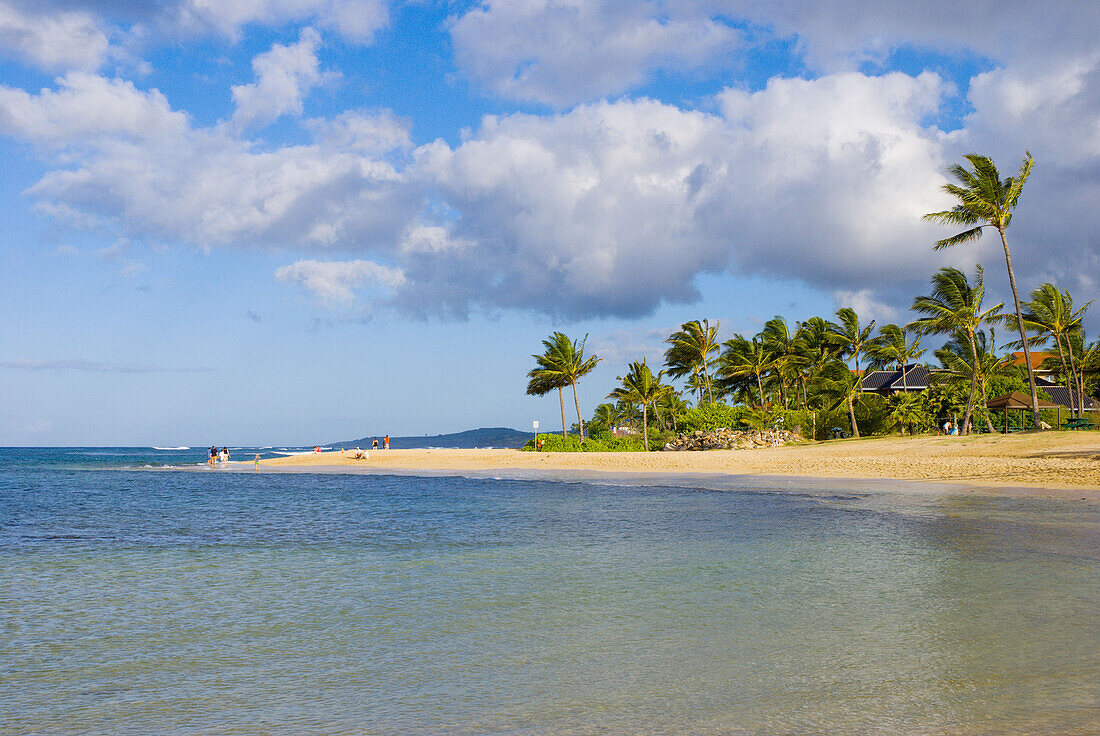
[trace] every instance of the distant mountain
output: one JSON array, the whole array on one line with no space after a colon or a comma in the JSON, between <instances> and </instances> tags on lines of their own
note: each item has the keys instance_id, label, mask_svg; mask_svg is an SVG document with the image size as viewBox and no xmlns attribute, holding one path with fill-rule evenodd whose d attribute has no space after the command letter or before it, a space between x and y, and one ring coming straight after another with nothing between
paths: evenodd
<instances>
[{"instance_id":1,"label":"distant mountain","mask_svg":"<svg viewBox=\"0 0 1100 736\"><path fill-rule=\"evenodd\" d=\"M531 432L522 432L509 428L481 428L456 433L430 436L390 437L390 449L447 448L519 448L534 436ZM348 448L357 446L363 449L370 449L372 439L378 438L380 445L384 435L373 435L359 439L330 443L326 446Z\"/></svg>"}]
</instances>

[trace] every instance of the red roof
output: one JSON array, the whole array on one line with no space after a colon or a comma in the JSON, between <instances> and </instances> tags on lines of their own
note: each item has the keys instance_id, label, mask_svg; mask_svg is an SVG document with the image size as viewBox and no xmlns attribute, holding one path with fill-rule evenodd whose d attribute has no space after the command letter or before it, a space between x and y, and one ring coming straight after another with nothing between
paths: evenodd
<instances>
[{"instance_id":1,"label":"red roof","mask_svg":"<svg viewBox=\"0 0 1100 736\"><path fill-rule=\"evenodd\" d=\"M1031 363L1033 370L1039 368L1043 361L1050 357L1056 357L1058 353L1047 351L1030 351ZM1007 356L1006 361L1016 366L1024 366L1024 353L1021 351L1016 351L1011 353Z\"/></svg>"}]
</instances>

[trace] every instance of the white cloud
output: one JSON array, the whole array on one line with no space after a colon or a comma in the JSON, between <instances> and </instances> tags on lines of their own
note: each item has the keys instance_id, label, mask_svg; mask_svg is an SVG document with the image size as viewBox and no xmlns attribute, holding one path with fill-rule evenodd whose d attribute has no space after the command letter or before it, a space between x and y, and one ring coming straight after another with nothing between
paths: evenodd
<instances>
[{"instance_id":1,"label":"white cloud","mask_svg":"<svg viewBox=\"0 0 1100 736\"><path fill-rule=\"evenodd\" d=\"M775 79L761 92L728 91L721 96L721 115L706 114L646 100L586 105L557 116L516 115L487 118L480 129L454 150L438 143L419 150L421 176L430 173L451 208L462 214L450 225L454 235L478 243L476 252L433 258L430 271L409 263L406 269L410 284L444 296L450 305L480 303L578 315L646 313L662 302L696 299L695 275L726 270L790 277L832 287L909 279L932 268L935 227L920 223L920 216L941 204L937 188L943 181L943 147L936 132L921 127L919 120L937 108L943 85L935 75L869 77L847 74L812 81Z\"/></svg>"},{"instance_id":2,"label":"white cloud","mask_svg":"<svg viewBox=\"0 0 1100 736\"><path fill-rule=\"evenodd\" d=\"M99 66L107 54L109 42L96 17L88 12L76 10L60 10L53 12L36 12L5 0L0 0L0 49L6 49L32 64L48 69L93 69Z\"/></svg>"},{"instance_id":3,"label":"white cloud","mask_svg":"<svg viewBox=\"0 0 1100 736\"><path fill-rule=\"evenodd\" d=\"M247 24L277 26L292 22L309 22L334 31L349 40L363 43L371 41L375 33L388 24L390 2L386 0L178 0L169 3L163 14L170 27L192 32L214 32L233 37Z\"/></svg>"},{"instance_id":4,"label":"white cloud","mask_svg":"<svg viewBox=\"0 0 1100 736\"><path fill-rule=\"evenodd\" d=\"M330 140L263 151L220 127L196 128L156 90L142 91L130 83L74 72L58 81L59 88L31 95L21 90L0 86L0 132L40 145L57 166L27 191L45 210L84 226L89 218L114 225L126 236L193 243L206 247L227 244L253 244L267 247L308 246L351 249L380 245L394 247L407 229L411 211L418 207L418 196L391 163L384 162L382 141L400 139L386 122L370 156L357 147Z\"/></svg>"},{"instance_id":5,"label":"white cloud","mask_svg":"<svg viewBox=\"0 0 1100 736\"><path fill-rule=\"evenodd\" d=\"M724 23L696 12L689 4L618 0L597 3L586 0L522 0L514 2L494 2L474 7L451 23L451 30L457 62L470 76L499 95L563 106L625 91L645 81L656 68L688 69L730 53L741 46L741 34Z\"/></svg>"},{"instance_id":6,"label":"white cloud","mask_svg":"<svg viewBox=\"0 0 1100 736\"><path fill-rule=\"evenodd\" d=\"M253 59L252 65L256 78L256 83L232 86L232 96L236 109L233 116L233 123L239 128L268 123L285 114L301 115L303 108L303 97L313 88L320 84L323 78L316 52L320 42L320 35L313 29L307 28L302 31L298 43L288 46L275 44L270 51L260 54Z\"/></svg>"},{"instance_id":7,"label":"white cloud","mask_svg":"<svg viewBox=\"0 0 1100 736\"><path fill-rule=\"evenodd\" d=\"M364 260L342 261L330 261L302 260L293 264L279 268L274 275L279 282L299 283L327 306L349 306L354 300L354 290L368 282L372 282L385 292L397 288L404 284L405 278L400 270Z\"/></svg>"},{"instance_id":8,"label":"white cloud","mask_svg":"<svg viewBox=\"0 0 1100 736\"><path fill-rule=\"evenodd\" d=\"M876 299L872 289L862 289L857 291L843 290L834 291L832 296L836 303L838 308L850 307L859 315L862 322L866 323L873 319L881 324L898 320L902 312L893 306Z\"/></svg>"}]
</instances>

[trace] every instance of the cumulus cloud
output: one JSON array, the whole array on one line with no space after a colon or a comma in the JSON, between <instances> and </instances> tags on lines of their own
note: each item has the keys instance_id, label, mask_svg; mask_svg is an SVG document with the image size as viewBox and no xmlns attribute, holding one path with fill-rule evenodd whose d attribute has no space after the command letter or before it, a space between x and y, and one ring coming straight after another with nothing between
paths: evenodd
<instances>
[{"instance_id":1,"label":"cumulus cloud","mask_svg":"<svg viewBox=\"0 0 1100 736\"><path fill-rule=\"evenodd\" d=\"M160 15L160 22L172 28L193 32L215 32L233 37L247 24L256 24L276 26L292 22L312 22L325 29L331 29L350 41L365 43L371 41L375 33L388 24L390 0L177 0L166 3Z\"/></svg>"},{"instance_id":2,"label":"cumulus cloud","mask_svg":"<svg viewBox=\"0 0 1100 736\"><path fill-rule=\"evenodd\" d=\"M27 191L49 212L85 224L89 218L118 227L126 236L176 240L206 247L227 244L249 244L275 248L291 246L369 247L373 244L396 244L407 228L411 210L420 202L394 165L383 160L380 141L397 139L390 116L381 115L373 156L331 140L264 150L220 127L194 127L185 114L173 110L158 90L141 91L131 83L75 72L58 80L58 89L33 94L0 85L0 132L40 145L58 165ZM364 115L358 122L359 139L369 136L370 119Z\"/></svg>"},{"instance_id":3,"label":"cumulus cloud","mask_svg":"<svg viewBox=\"0 0 1100 736\"><path fill-rule=\"evenodd\" d=\"M898 0L875 2L780 0L680 0L673 2L622 0L523 0L479 4L454 19L451 28L457 61L467 74L499 95L561 106L619 94L649 80L657 69L680 70L711 66L718 60L740 63L746 59L744 52L776 40L789 40L808 67L824 74L856 70L866 63L884 63L897 48L927 49L950 55L969 54L1004 62L1072 57L1092 51L1100 21L1100 3L951 2L942 0L920 3ZM749 28L748 34L730 26Z\"/></svg>"},{"instance_id":4,"label":"cumulus cloud","mask_svg":"<svg viewBox=\"0 0 1100 736\"><path fill-rule=\"evenodd\" d=\"M93 69L99 66L107 54L109 41L97 18L91 13L80 10L59 9L49 13L46 8L23 7L8 0L0 0L0 47L34 65L48 69Z\"/></svg>"},{"instance_id":5,"label":"cumulus cloud","mask_svg":"<svg viewBox=\"0 0 1100 736\"><path fill-rule=\"evenodd\" d=\"M309 291L326 306L348 306L353 302L355 289L369 282L384 290L391 290L401 286L406 281L401 271L366 260L334 261L301 260L293 264L279 268L275 274L277 280L283 282L298 283Z\"/></svg>"},{"instance_id":6,"label":"cumulus cloud","mask_svg":"<svg viewBox=\"0 0 1100 736\"><path fill-rule=\"evenodd\" d=\"M724 23L680 4L616 0L595 3L587 0L525 0L521 2L488 3L473 8L452 22L451 29L457 62L474 79L499 95L563 106L627 90L645 81L656 68L688 69L726 54L741 45L741 33Z\"/></svg>"},{"instance_id":7,"label":"cumulus cloud","mask_svg":"<svg viewBox=\"0 0 1100 736\"><path fill-rule=\"evenodd\" d=\"M516 115L487 118L480 129L454 150L439 143L419 150L420 163L460 217L450 225L455 236L478 243L476 254L438 254L429 273L412 265L406 269L411 285L461 301L582 315L647 313L662 301L692 301L697 295L693 281L700 272L737 271L789 277L832 287L894 280L931 267L934 227L920 224L920 216L941 204L936 189L943 182L943 145L935 131L923 128L919 121L938 106L943 84L936 75L871 77L849 73L812 81L775 79L761 92L728 91L720 97L721 114L707 114L647 100L591 104L557 116Z\"/></svg>"},{"instance_id":8,"label":"cumulus cloud","mask_svg":"<svg viewBox=\"0 0 1100 736\"><path fill-rule=\"evenodd\" d=\"M132 49L203 35L216 35L234 39L249 25L281 27L291 23L306 23L335 34L352 43L367 44L388 24L390 0L166 0L155 2L104 0L0 0L0 50L38 67L59 71L75 69L93 71L110 58L129 60L142 69L149 66L132 57Z\"/></svg>"},{"instance_id":9,"label":"cumulus cloud","mask_svg":"<svg viewBox=\"0 0 1100 736\"><path fill-rule=\"evenodd\" d=\"M890 322L898 320L901 313L899 309L875 298L874 290L868 289L862 289L857 291L845 290L838 290L833 292L833 298L837 305L838 309L846 307L853 309L865 322L874 319L882 323Z\"/></svg>"},{"instance_id":10,"label":"cumulus cloud","mask_svg":"<svg viewBox=\"0 0 1100 736\"><path fill-rule=\"evenodd\" d=\"M323 80L316 52L320 42L320 35L312 28L302 30L298 43L288 46L275 44L271 50L255 57L252 64L257 80L252 84L232 86L232 96L236 109L233 116L233 123L239 128L257 124L266 124L285 114L301 115L303 108L303 97Z\"/></svg>"}]
</instances>

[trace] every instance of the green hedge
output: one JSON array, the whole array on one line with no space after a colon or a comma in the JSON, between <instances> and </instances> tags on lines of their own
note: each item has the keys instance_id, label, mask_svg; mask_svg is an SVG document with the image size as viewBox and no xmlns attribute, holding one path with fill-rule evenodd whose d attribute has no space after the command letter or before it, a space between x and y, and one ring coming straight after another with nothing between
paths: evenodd
<instances>
[{"instance_id":1,"label":"green hedge","mask_svg":"<svg viewBox=\"0 0 1100 736\"><path fill-rule=\"evenodd\" d=\"M643 441L641 436L613 437L606 433L600 433L596 435L587 437L583 445L578 435L543 434L538 437L543 443L542 452L626 452L643 451ZM531 439L521 449L525 451L535 451L535 440ZM659 449L664 443L658 445L655 436L651 434L650 439L650 449Z\"/></svg>"},{"instance_id":2,"label":"green hedge","mask_svg":"<svg viewBox=\"0 0 1100 736\"><path fill-rule=\"evenodd\" d=\"M711 431L719 429L735 429L740 425L747 410L745 407L732 407L718 403L703 403L683 413L678 419L678 428L680 432L688 433L700 430L705 431Z\"/></svg>"}]
</instances>

